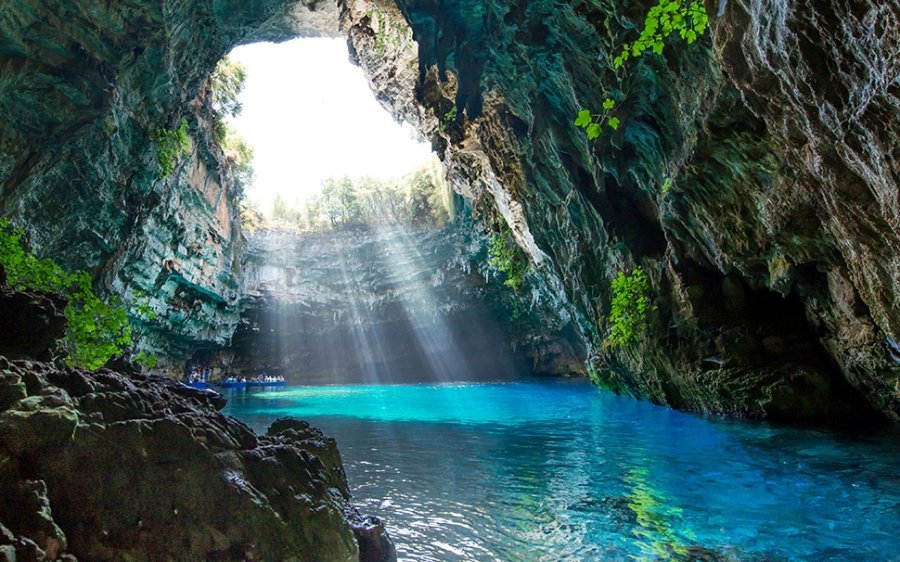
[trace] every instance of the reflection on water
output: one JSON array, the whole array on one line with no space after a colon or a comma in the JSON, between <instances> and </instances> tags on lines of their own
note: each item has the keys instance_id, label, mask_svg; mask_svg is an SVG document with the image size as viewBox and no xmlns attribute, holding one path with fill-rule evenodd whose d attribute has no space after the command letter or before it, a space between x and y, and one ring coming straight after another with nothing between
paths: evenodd
<instances>
[{"instance_id":1,"label":"reflection on water","mask_svg":"<svg viewBox=\"0 0 900 562\"><path fill-rule=\"evenodd\" d=\"M312 421L338 440L355 500L362 510L384 517L403 559L416 561L697 560L900 560L900 440L896 434L851 439L827 433L750 424L717 422L598 392L585 382L542 382L532 383L386 386L306 387L255 394L232 394L227 411L261 431L278 416L292 415Z\"/></svg>"}]
</instances>

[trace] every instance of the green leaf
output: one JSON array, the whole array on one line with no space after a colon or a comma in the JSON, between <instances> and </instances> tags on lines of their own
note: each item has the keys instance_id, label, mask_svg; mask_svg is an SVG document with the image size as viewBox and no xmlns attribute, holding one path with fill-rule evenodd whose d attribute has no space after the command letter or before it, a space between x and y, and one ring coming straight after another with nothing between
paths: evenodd
<instances>
[{"instance_id":1,"label":"green leaf","mask_svg":"<svg viewBox=\"0 0 900 562\"><path fill-rule=\"evenodd\" d=\"M587 128L587 136L589 140L593 140L597 138L601 135L601 128L600 124L596 123L591 123Z\"/></svg>"},{"instance_id":2,"label":"green leaf","mask_svg":"<svg viewBox=\"0 0 900 562\"><path fill-rule=\"evenodd\" d=\"M608 110L609 110L615 107L615 103L612 99L608 98L603 102L603 109Z\"/></svg>"},{"instance_id":3,"label":"green leaf","mask_svg":"<svg viewBox=\"0 0 900 562\"><path fill-rule=\"evenodd\" d=\"M590 110L584 109L579 112L574 124L579 127L585 128L591 124L592 120L592 116Z\"/></svg>"},{"instance_id":4,"label":"green leaf","mask_svg":"<svg viewBox=\"0 0 900 562\"><path fill-rule=\"evenodd\" d=\"M617 130L620 124L620 120L616 117L612 117L608 120L608 124L613 130Z\"/></svg>"}]
</instances>

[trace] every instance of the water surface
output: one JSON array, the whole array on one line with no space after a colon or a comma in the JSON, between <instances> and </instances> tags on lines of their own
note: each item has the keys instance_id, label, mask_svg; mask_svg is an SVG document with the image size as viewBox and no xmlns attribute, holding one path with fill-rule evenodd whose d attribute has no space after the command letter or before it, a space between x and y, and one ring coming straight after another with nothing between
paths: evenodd
<instances>
[{"instance_id":1,"label":"water surface","mask_svg":"<svg viewBox=\"0 0 900 562\"><path fill-rule=\"evenodd\" d=\"M900 560L900 441L896 433L860 438L815 431L711 420L600 392L585 382L558 381L486 384L296 387L278 391L231 394L227 411L262 432L275 418L288 415L307 419L338 440L355 501L361 510L385 518L401 559L419 561L698 560L815 560L865 561Z\"/></svg>"}]
</instances>

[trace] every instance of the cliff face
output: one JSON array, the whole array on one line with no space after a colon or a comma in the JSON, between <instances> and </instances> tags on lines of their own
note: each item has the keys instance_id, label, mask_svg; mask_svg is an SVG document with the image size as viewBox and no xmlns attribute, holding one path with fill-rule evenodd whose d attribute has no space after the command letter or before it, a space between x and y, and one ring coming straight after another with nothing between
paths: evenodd
<instances>
[{"instance_id":1,"label":"cliff face","mask_svg":"<svg viewBox=\"0 0 900 562\"><path fill-rule=\"evenodd\" d=\"M52 256L68 268L91 270L100 285L131 303L142 302L155 312L142 319L141 346L175 364L187 358L197 344L227 341L237 325L240 235L233 178L221 149L212 141L209 106L206 102L205 81L219 59L236 43L327 32L336 28L336 6L325 2L258 2L240 9L226 1L105 3L13 0L4 4L0 18L0 214L28 228L32 244L40 254ZM183 117L189 122L190 152L167 178L159 178L152 132L158 128L175 129Z\"/></svg>"},{"instance_id":2,"label":"cliff face","mask_svg":"<svg viewBox=\"0 0 900 562\"><path fill-rule=\"evenodd\" d=\"M597 380L607 387L680 408L788 418L813 418L865 411L900 417L898 198L898 9L892 3L765 0L707 2L713 32L691 47L672 40L664 57L644 56L617 73L608 59L634 37L651 2L451 1L399 0L399 8L349 0L342 13L342 26L383 104L429 133L459 191L502 214L552 291L564 298L590 347ZM618 348L606 345L612 278L641 265L650 278L653 307L648 328L637 344ZM621 126L591 143L572 123L580 108L598 109L606 96L616 97ZM379 35L409 23L416 45L391 40L379 54ZM453 107L459 117L441 126Z\"/></svg>"},{"instance_id":3,"label":"cliff face","mask_svg":"<svg viewBox=\"0 0 900 562\"><path fill-rule=\"evenodd\" d=\"M386 383L515 378L531 371L537 374L583 374L583 356L565 321L548 308L531 308L532 300L540 300L529 291L516 293L503 286L501 277L486 271L486 239L469 224L452 224L442 229L413 228L396 225L361 231L306 233L264 231L248 237L244 273L242 322L229 347L214 356L211 365L243 373L279 372L296 384L348 382Z\"/></svg>"},{"instance_id":4,"label":"cliff face","mask_svg":"<svg viewBox=\"0 0 900 562\"><path fill-rule=\"evenodd\" d=\"M383 104L426 134L442 157L455 189L470 199L478 217L502 216L535 266L546 302L576 326L598 383L679 408L760 416L814 418L873 412L900 418L900 278L898 168L898 9L895 3L870 0L723 0L706 2L712 30L691 47L672 40L662 57L648 54L617 71L606 61L637 33L650 2L465 0L325 1L268 0L249 4L221 0L145 2L103 7L33 0L14 0L0 14L0 209L29 225L40 250L96 272L105 285L123 294L145 289L163 316L147 330L168 337L171 350L205 341L223 341L237 321L236 231L227 175L207 137L201 109L190 110L215 62L234 44L342 31ZM649 275L653 310L638 343L625 347L607 346L612 279L640 265ZM173 127L184 114L190 118L193 153L172 178L157 181L148 131L157 126ZM621 126L591 143L572 123L579 109L598 108L607 95L616 98Z\"/></svg>"}]
</instances>

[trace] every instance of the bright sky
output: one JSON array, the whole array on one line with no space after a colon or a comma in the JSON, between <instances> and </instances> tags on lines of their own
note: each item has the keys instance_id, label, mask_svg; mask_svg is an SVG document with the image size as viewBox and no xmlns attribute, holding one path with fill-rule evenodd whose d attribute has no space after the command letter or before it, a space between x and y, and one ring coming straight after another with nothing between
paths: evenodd
<instances>
[{"instance_id":1,"label":"bright sky","mask_svg":"<svg viewBox=\"0 0 900 562\"><path fill-rule=\"evenodd\" d=\"M264 209L270 208L275 195L279 194L289 203L301 203L317 192L323 179L332 176L370 176L384 178L399 177L415 169L430 157L430 146L419 142L411 126L398 124L377 102L361 70L350 62L345 39L297 39L282 44L262 43L238 47L229 55L244 64L247 70L245 88L241 96L244 111L230 122L254 150L255 181L246 194Z\"/></svg>"}]
</instances>

